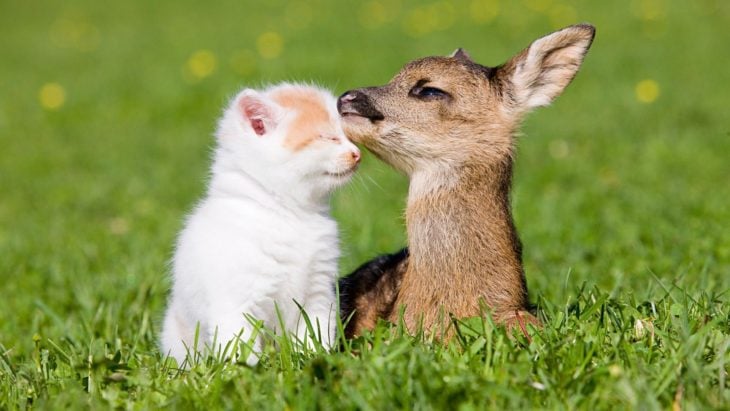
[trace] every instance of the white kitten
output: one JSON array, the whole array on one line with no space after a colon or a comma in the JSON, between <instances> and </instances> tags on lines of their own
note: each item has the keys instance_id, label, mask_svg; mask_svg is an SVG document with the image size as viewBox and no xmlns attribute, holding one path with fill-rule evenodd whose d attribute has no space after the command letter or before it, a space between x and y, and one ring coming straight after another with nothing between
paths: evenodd
<instances>
[{"instance_id":1,"label":"white kitten","mask_svg":"<svg viewBox=\"0 0 730 411\"><path fill-rule=\"evenodd\" d=\"M170 354L182 363L186 354L186 345L192 352L196 329L199 324L198 349L211 344L217 332L217 343L224 345L241 333L241 341L249 341L252 326L243 314L251 315L273 329L281 328L276 309L280 312L286 332L292 332L303 341L308 341L306 326L296 303L302 305L325 346L330 347L335 337L335 316L337 309L334 286L337 274L339 251L337 226L329 214L329 196L333 189L347 182L357 167L361 153L342 133L335 98L327 91L310 86L284 84L261 91L246 89L235 97L220 120L211 178L207 195L190 216L179 236L173 262L173 288L163 326L161 341L163 353ZM261 340L256 338L253 351L261 351ZM254 354L245 360L252 365L259 360Z\"/></svg>"}]
</instances>

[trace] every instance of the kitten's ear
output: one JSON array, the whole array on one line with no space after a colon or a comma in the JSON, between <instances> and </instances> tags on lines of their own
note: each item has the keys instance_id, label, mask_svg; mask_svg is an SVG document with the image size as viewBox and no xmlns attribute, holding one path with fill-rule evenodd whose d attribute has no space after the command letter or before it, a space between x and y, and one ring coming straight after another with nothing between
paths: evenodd
<instances>
[{"instance_id":1,"label":"kitten's ear","mask_svg":"<svg viewBox=\"0 0 730 411\"><path fill-rule=\"evenodd\" d=\"M275 121L275 110L271 102L255 90L247 89L239 94L236 101L236 106L243 119L258 136L263 136L270 131L276 126Z\"/></svg>"},{"instance_id":2,"label":"kitten's ear","mask_svg":"<svg viewBox=\"0 0 730 411\"><path fill-rule=\"evenodd\" d=\"M533 108L548 105L558 96L572 80L583 62L584 57L591 45L595 34L595 28L587 24L579 24L562 29L536 40L527 48L499 68L501 76L506 77L511 85L512 93L519 110L528 111Z\"/></svg>"}]
</instances>

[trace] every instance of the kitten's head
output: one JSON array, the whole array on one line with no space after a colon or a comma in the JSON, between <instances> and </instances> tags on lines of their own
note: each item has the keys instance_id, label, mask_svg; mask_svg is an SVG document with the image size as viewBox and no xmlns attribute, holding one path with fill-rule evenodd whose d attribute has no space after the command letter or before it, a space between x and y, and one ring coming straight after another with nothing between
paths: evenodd
<instances>
[{"instance_id":1,"label":"kitten's head","mask_svg":"<svg viewBox=\"0 0 730 411\"><path fill-rule=\"evenodd\" d=\"M358 148L345 137L336 107L336 98L329 92L317 87L293 84L283 84L260 91L246 88L236 96L226 111L220 124L218 134L219 148L218 155L228 156L227 163L247 173L271 189L308 191L316 197L328 194L335 188L347 182L358 166L360 155Z\"/></svg>"}]
</instances>

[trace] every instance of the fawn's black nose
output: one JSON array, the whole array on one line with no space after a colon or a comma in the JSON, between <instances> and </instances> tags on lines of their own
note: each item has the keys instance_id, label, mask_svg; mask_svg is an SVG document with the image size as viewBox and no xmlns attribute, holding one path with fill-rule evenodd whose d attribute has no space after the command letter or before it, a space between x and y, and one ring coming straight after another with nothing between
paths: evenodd
<instances>
[{"instance_id":1,"label":"fawn's black nose","mask_svg":"<svg viewBox=\"0 0 730 411\"><path fill-rule=\"evenodd\" d=\"M340 96L337 103L337 108L340 115L344 117L349 116L358 116L367 118L373 121L383 120L384 118L383 114L373 105L370 97L364 92L360 90L350 90Z\"/></svg>"}]
</instances>

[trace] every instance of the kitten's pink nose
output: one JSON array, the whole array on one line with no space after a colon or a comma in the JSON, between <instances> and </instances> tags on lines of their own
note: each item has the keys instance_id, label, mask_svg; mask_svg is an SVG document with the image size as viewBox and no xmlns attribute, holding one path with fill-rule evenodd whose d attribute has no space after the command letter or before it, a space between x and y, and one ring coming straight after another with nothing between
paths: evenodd
<instances>
[{"instance_id":1,"label":"kitten's pink nose","mask_svg":"<svg viewBox=\"0 0 730 411\"><path fill-rule=\"evenodd\" d=\"M357 149L356 149L352 151L351 154L352 159L355 164L359 163L359 162L361 158L360 151Z\"/></svg>"}]
</instances>

